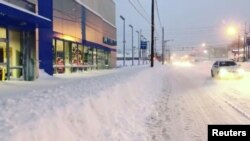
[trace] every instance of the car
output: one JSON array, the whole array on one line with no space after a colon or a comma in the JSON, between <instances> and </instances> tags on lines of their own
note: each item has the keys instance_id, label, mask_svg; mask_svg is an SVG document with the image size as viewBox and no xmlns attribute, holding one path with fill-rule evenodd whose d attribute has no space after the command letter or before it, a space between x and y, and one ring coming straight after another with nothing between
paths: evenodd
<instances>
[{"instance_id":1,"label":"car","mask_svg":"<svg viewBox=\"0 0 250 141\"><path fill-rule=\"evenodd\" d=\"M213 65L211 69L211 77L214 78L214 77L217 78L242 78L244 75L244 69L241 68L239 64L238 66L237 63L231 60L226 60L222 61L216 61Z\"/></svg>"}]
</instances>

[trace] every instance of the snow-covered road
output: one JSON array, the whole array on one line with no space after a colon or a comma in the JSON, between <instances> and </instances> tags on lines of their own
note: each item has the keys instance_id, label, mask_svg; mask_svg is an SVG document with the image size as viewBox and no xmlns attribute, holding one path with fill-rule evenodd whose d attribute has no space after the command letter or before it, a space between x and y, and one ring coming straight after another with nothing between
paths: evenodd
<instances>
[{"instance_id":1,"label":"snow-covered road","mask_svg":"<svg viewBox=\"0 0 250 141\"><path fill-rule=\"evenodd\" d=\"M91 74L78 74L69 76L43 77L37 81L32 83L8 82L1 84L0 101L0 141L7 141L108 141L180 141L207 141L207 124L250 124L250 80L250 75L248 71L246 77L241 80L215 80L210 77L211 62L201 62L191 66L185 66L164 65L156 64L155 68L150 68L145 66L124 68L115 70L98 72Z\"/></svg>"},{"instance_id":2,"label":"snow-covered road","mask_svg":"<svg viewBox=\"0 0 250 141\"><path fill-rule=\"evenodd\" d=\"M249 73L247 73L245 78L241 80L215 80L210 78L210 63L206 63L201 63L191 67L171 66L166 70L167 76L165 83L166 92L159 99L156 103L155 110L150 118L149 124L151 128L150 133L153 141L207 141L207 124L250 124L250 87L248 86L250 81Z\"/></svg>"}]
</instances>

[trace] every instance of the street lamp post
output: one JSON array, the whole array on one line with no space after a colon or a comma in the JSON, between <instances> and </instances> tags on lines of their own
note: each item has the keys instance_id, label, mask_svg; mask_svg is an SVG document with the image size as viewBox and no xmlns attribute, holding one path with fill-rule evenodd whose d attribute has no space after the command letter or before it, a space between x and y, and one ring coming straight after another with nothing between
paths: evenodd
<instances>
[{"instance_id":1,"label":"street lamp post","mask_svg":"<svg viewBox=\"0 0 250 141\"><path fill-rule=\"evenodd\" d=\"M169 40L164 40L164 61L165 59L165 47L167 47L167 42L173 41L175 40L171 39ZM170 61L170 49L167 49L168 53L168 61Z\"/></svg>"},{"instance_id":2,"label":"street lamp post","mask_svg":"<svg viewBox=\"0 0 250 141\"><path fill-rule=\"evenodd\" d=\"M238 56L237 61L241 60L240 59L240 36L238 32L238 46L237 44L238 48Z\"/></svg>"},{"instance_id":3,"label":"street lamp post","mask_svg":"<svg viewBox=\"0 0 250 141\"><path fill-rule=\"evenodd\" d=\"M138 65L140 65L140 54L141 50L140 50L141 36L141 29L140 31L136 31L138 34Z\"/></svg>"},{"instance_id":4,"label":"street lamp post","mask_svg":"<svg viewBox=\"0 0 250 141\"><path fill-rule=\"evenodd\" d=\"M211 51L208 47L206 43L202 43L201 45L204 50L203 49L203 54L204 52L206 58L207 56L209 61L210 59Z\"/></svg>"},{"instance_id":5,"label":"street lamp post","mask_svg":"<svg viewBox=\"0 0 250 141\"><path fill-rule=\"evenodd\" d=\"M237 36L237 46L238 54L237 52L238 57L237 55L237 59L239 62L240 50L240 33L239 28L237 28L234 26L229 26L227 30L227 34L231 36L235 36L233 37Z\"/></svg>"},{"instance_id":6,"label":"street lamp post","mask_svg":"<svg viewBox=\"0 0 250 141\"><path fill-rule=\"evenodd\" d=\"M125 35L125 19L121 14L120 17L123 21L123 66L125 66L125 62L126 58L125 53L125 42L126 44Z\"/></svg>"},{"instance_id":7,"label":"street lamp post","mask_svg":"<svg viewBox=\"0 0 250 141\"><path fill-rule=\"evenodd\" d=\"M134 48L133 41L134 43L133 34L133 26L131 25L128 26L131 27L132 31L132 66L134 66Z\"/></svg>"},{"instance_id":8,"label":"street lamp post","mask_svg":"<svg viewBox=\"0 0 250 141\"><path fill-rule=\"evenodd\" d=\"M146 59L146 64L148 64L150 51L150 46L149 48L150 44L150 42L151 41L147 40L147 55L146 53L147 59L146 57L147 61Z\"/></svg>"}]
</instances>

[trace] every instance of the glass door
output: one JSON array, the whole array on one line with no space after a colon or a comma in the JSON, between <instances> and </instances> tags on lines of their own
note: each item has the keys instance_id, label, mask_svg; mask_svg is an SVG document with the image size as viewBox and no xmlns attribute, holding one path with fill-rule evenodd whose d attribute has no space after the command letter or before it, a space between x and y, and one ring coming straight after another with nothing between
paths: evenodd
<instances>
[{"instance_id":1,"label":"glass door","mask_svg":"<svg viewBox=\"0 0 250 141\"><path fill-rule=\"evenodd\" d=\"M1 27L0 28L0 81L2 81L6 79L6 66L7 68L6 64L7 66L6 50L6 29Z\"/></svg>"},{"instance_id":2,"label":"glass door","mask_svg":"<svg viewBox=\"0 0 250 141\"><path fill-rule=\"evenodd\" d=\"M10 68L10 79L15 80L23 79L23 59L22 61L23 56L23 52L21 42L21 35L20 31L14 30L9 30L9 48ZM27 48L26 50L28 50Z\"/></svg>"}]
</instances>

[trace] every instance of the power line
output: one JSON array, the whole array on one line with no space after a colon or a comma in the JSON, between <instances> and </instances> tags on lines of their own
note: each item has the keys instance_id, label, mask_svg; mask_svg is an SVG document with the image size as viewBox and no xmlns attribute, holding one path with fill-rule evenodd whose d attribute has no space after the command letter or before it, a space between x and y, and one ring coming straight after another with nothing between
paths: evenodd
<instances>
[{"instance_id":1,"label":"power line","mask_svg":"<svg viewBox=\"0 0 250 141\"><path fill-rule=\"evenodd\" d=\"M151 24L149 19L142 14L137 8L131 0L128 0L129 2L132 6L137 12L138 14L144 18L144 20L145 20L150 24Z\"/></svg>"},{"instance_id":2,"label":"power line","mask_svg":"<svg viewBox=\"0 0 250 141\"><path fill-rule=\"evenodd\" d=\"M155 0L157 12L159 23L162 28L161 18L160 17L158 4L157 0Z\"/></svg>"},{"instance_id":3,"label":"power line","mask_svg":"<svg viewBox=\"0 0 250 141\"><path fill-rule=\"evenodd\" d=\"M141 0L137 0L137 1L139 5L143 10L145 12L146 16L150 18L150 17L145 9L142 5L140 1Z\"/></svg>"},{"instance_id":4,"label":"power line","mask_svg":"<svg viewBox=\"0 0 250 141\"><path fill-rule=\"evenodd\" d=\"M168 31L172 31L173 29L173 31L180 30L197 30L201 29L199 30L206 29L213 29L220 28L218 26L220 25L207 25L209 26L195 27L184 27L170 28L165 29Z\"/></svg>"},{"instance_id":5,"label":"power line","mask_svg":"<svg viewBox=\"0 0 250 141\"><path fill-rule=\"evenodd\" d=\"M142 18L146 21L151 25L151 21L146 17L142 14L142 11L141 13L139 9L138 11L138 9L135 5L131 0L128 0L130 4ZM156 29L155 30L158 37L159 35ZM142 5L141 4L141 6L142 6Z\"/></svg>"}]
</instances>

